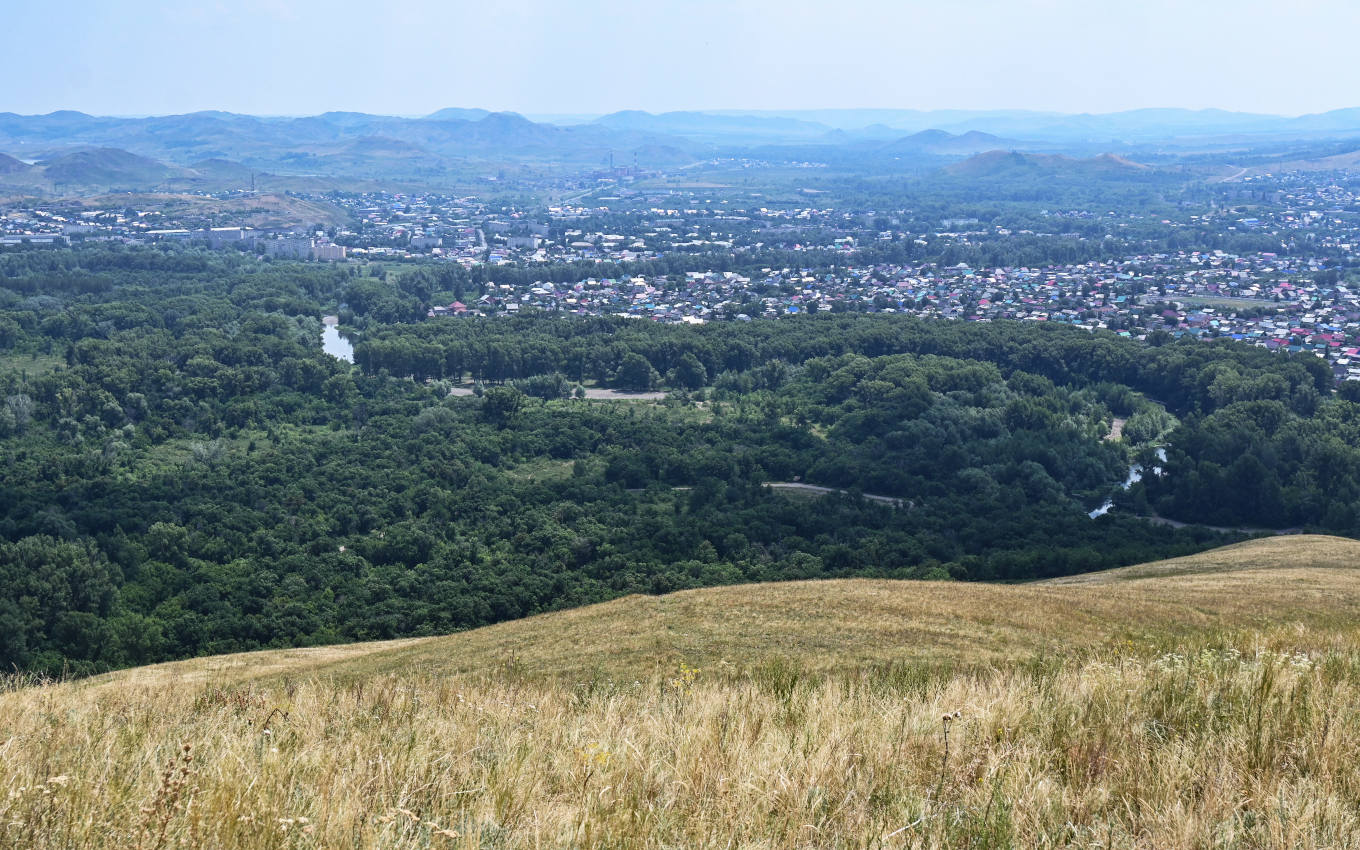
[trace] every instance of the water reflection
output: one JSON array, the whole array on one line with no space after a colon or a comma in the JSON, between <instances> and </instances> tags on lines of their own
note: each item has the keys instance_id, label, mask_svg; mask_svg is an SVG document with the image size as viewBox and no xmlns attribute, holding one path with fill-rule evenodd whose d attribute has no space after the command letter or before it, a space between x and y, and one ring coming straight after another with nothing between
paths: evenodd
<instances>
[{"instance_id":1,"label":"water reflection","mask_svg":"<svg viewBox=\"0 0 1360 850\"><path fill-rule=\"evenodd\" d=\"M353 348L350 342L338 332L338 316L327 316L322 319L323 324L322 339L323 349L327 354L350 363L354 363Z\"/></svg>"}]
</instances>

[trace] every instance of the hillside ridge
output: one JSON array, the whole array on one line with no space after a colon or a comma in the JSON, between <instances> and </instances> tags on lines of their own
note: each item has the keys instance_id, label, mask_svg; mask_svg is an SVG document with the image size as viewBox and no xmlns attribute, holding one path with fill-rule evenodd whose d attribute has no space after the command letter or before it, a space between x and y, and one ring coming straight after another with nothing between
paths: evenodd
<instances>
[{"instance_id":1,"label":"hillside ridge","mask_svg":"<svg viewBox=\"0 0 1360 850\"><path fill-rule=\"evenodd\" d=\"M246 653L162 664L109 674L91 681L134 684L243 681L283 676L329 675L360 677L408 670L429 674L475 674L501 669L550 677L639 676L689 663L739 673L775 661L793 661L804 667L826 671L904 663L968 667L1047 653L1093 650L1119 640L1163 641L1173 636L1295 623L1325 630L1352 619L1360 604L1360 541L1318 534L1253 540L1181 558L1079 576L1017 585L866 579L839 579L714 587L656 596L635 595L440 637Z\"/></svg>"},{"instance_id":2,"label":"hillside ridge","mask_svg":"<svg viewBox=\"0 0 1360 850\"><path fill-rule=\"evenodd\" d=\"M1120 179L1154 174L1156 169L1118 155L1109 153L1087 158L1073 157L1061 154L1043 154L997 149L976 153L968 158L944 167L941 172L952 177L978 179L1024 176L1044 176L1074 179Z\"/></svg>"}]
</instances>

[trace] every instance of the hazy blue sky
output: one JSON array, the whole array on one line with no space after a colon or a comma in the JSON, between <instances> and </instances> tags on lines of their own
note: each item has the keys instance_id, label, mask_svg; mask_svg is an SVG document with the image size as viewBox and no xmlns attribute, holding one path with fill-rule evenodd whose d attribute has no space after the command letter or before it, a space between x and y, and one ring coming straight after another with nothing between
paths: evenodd
<instances>
[{"instance_id":1,"label":"hazy blue sky","mask_svg":"<svg viewBox=\"0 0 1360 850\"><path fill-rule=\"evenodd\" d=\"M888 107L893 108L1023 108L1068 111L1108 111L1151 106L1207 107L1295 114L1360 105L1360 64L1355 57L1360 21L1358 0L902 0L633 0L386 0L231 0L76 0L58 5L15 1L0 16L0 111L38 113L66 107L101 114L160 114L212 109L269 114L312 114L333 109L420 115L445 106L475 106L532 113L592 113L625 109Z\"/></svg>"}]
</instances>

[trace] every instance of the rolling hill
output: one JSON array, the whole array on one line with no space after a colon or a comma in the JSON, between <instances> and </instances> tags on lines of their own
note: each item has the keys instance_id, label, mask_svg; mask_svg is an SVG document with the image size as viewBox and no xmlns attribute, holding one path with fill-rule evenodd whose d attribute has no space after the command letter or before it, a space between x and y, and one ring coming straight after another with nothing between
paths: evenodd
<instances>
[{"instance_id":1,"label":"rolling hill","mask_svg":"<svg viewBox=\"0 0 1360 850\"><path fill-rule=\"evenodd\" d=\"M317 225L344 225L350 223L349 216L343 208L318 200L309 200L292 194L267 192L228 198L210 198L201 194L168 191L155 193L119 193L115 195L91 195L78 201L82 206L92 209L133 206L141 210L158 212L173 216L205 217L225 215L242 226L263 229L290 229Z\"/></svg>"},{"instance_id":2,"label":"rolling hill","mask_svg":"<svg viewBox=\"0 0 1360 850\"><path fill-rule=\"evenodd\" d=\"M1024 153L1015 151L992 150L946 166L942 171L949 176L967 179L1008 179L1020 177L1038 177L1072 179L1135 179L1153 174L1155 170L1150 167L1116 155L1108 154L1090 158L1076 158L1053 154Z\"/></svg>"},{"instance_id":3,"label":"rolling hill","mask_svg":"<svg viewBox=\"0 0 1360 850\"><path fill-rule=\"evenodd\" d=\"M160 184L172 178L188 176L188 170L171 166L112 147L72 152L40 163L45 180L52 183L80 186L136 186Z\"/></svg>"},{"instance_id":4,"label":"rolling hill","mask_svg":"<svg viewBox=\"0 0 1360 850\"><path fill-rule=\"evenodd\" d=\"M925 153L952 156L966 156L1013 147L1017 144L1014 140L1003 139L994 135L977 131L971 131L958 135L952 134L942 130L927 130L894 141L883 148L885 152Z\"/></svg>"},{"instance_id":5,"label":"rolling hill","mask_svg":"<svg viewBox=\"0 0 1360 850\"><path fill-rule=\"evenodd\" d=\"M481 120L492 113L488 110L477 108L466 108L448 107L425 116L425 120L440 121L458 120L467 121Z\"/></svg>"},{"instance_id":6,"label":"rolling hill","mask_svg":"<svg viewBox=\"0 0 1360 850\"><path fill-rule=\"evenodd\" d=\"M10 175L23 173L30 169L31 166L17 159L6 154L0 153L0 175Z\"/></svg>"},{"instance_id":7,"label":"rolling hill","mask_svg":"<svg viewBox=\"0 0 1360 850\"><path fill-rule=\"evenodd\" d=\"M1353 769L1360 755L1359 541L1302 535L1253 541L1187 558L1048 584L989 586L879 581L834 581L731 587L612 602L447 637L193 660L64 684L11 681L0 689L0 845L25 848L168 847L713 847L1344 847L1360 842Z\"/></svg>"},{"instance_id":8,"label":"rolling hill","mask_svg":"<svg viewBox=\"0 0 1360 850\"><path fill-rule=\"evenodd\" d=\"M281 174L220 158L207 158L182 167L112 148L89 149L53 154L31 165L0 153L0 190L86 198L110 191L145 193L180 193L188 191L231 191L254 187L261 191L284 192L323 192L343 187L354 190L372 189L378 185L377 178L347 178L344 173L363 173L381 159L389 171L399 171L414 178L423 174L440 176L445 160L415 145L379 137L363 137L323 155L304 154L292 159L294 165L302 161L312 174ZM389 180L381 185L403 187L402 182Z\"/></svg>"},{"instance_id":9,"label":"rolling hill","mask_svg":"<svg viewBox=\"0 0 1360 850\"><path fill-rule=\"evenodd\" d=\"M1277 158L1262 164L1248 164L1241 168L1226 167L1228 174L1223 178L1228 182L1238 181L1248 177L1289 172L1324 172L1331 171L1354 172L1360 168L1360 149L1353 149L1337 153L1332 153L1315 156Z\"/></svg>"},{"instance_id":10,"label":"rolling hill","mask_svg":"<svg viewBox=\"0 0 1360 850\"><path fill-rule=\"evenodd\" d=\"M566 678L595 674L632 677L673 669L681 662L739 672L777 660L810 671L841 671L904 662L965 666L1014 661L1055 646L1082 653L1132 636L1159 645L1177 636L1269 627L1282 621L1332 629L1360 609L1360 540L1310 535L1260 539L1169 561L1041 583L1016 585L852 579L707 588L659 596L635 596L447 636L381 643L242 654L159 665L110 675L109 681L224 681L285 674L382 675L416 668L427 674L463 674L492 669L511 656L524 672Z\"/></svg>"},{"instance_id":11,"label":"rolling hill","mask_svg":"<svg viewBox=\"0 0 1360 850\"><path fill-rule=\"evenodd\" d=\"M147 191L196 188L239 188L250 185L252 170L240 164L218 159L205 160L190 166L176 166L114 148L89 148L51 155L31 166L7 156L0 160L0 186L66 194L89 194L109 190L140 190Z\"/></svg>"},{"instance_id":12,"label":"rolling hill","mask_svg":"<svg viewBox=\"0 0 1360 850\"><path fill-rule=\"evenodd\" d=\"M0 187L32 190L77 193L113 189L149 189L165 187L176 181L203 182L202 175L190 168L171 165L114 148L89 148L54 154L30 165L8 156L0 157Z\"/></svg>"}]
</instances>

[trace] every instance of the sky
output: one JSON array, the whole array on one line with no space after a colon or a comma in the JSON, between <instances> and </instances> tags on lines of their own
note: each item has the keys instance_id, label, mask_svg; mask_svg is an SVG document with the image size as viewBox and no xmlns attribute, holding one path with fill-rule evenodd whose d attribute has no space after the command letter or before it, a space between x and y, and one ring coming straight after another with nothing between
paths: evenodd
<instances>
[{"instance_id":1,"label":"sky","mask_svg":"<svg viewBox=\"0 0 1360 850\"><path fill-rule=\"evenodd\" d=\"M1360 63L1353 58L1360 17L1357 0L867 0L436 0L69 0L59 6L10 1L0 21L0 110L32 115L65 108L106 115L175 114L207 109L270 115L304 115L336 110L419 116L450 105L537 114L598 114L621 110L876 108L927 109L1029 109L1064 112L1106 112L1148 107L1215 108L1294 115L1360 105Z\"/></svg>"}]
</instances>

